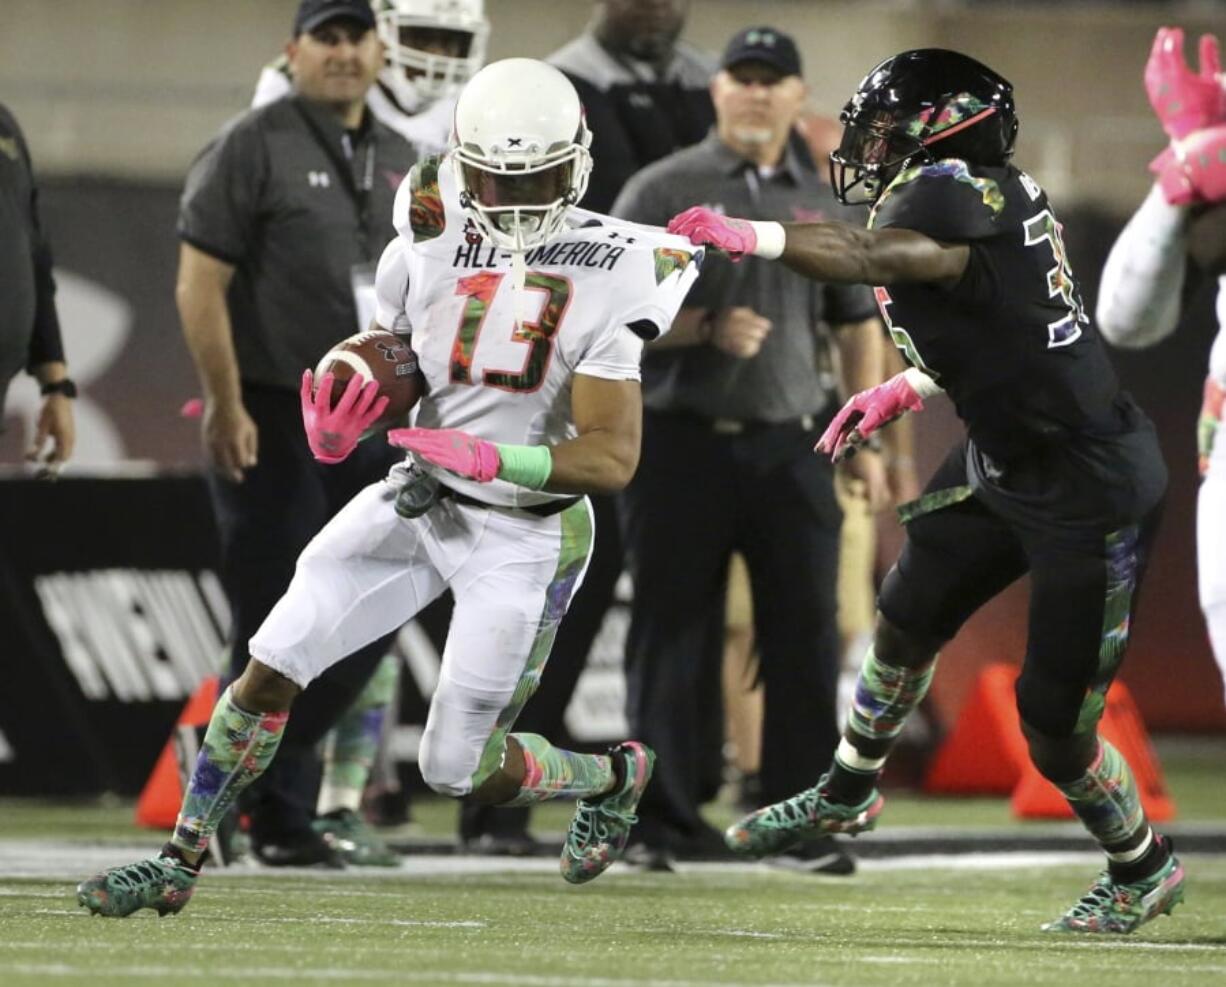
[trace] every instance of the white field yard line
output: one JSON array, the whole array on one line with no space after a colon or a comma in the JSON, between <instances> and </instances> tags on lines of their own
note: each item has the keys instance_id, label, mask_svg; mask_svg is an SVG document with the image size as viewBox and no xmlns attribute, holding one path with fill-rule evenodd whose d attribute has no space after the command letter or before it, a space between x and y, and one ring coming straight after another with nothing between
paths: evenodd
<instances>
[{"instance_id":1,"label":"white field yard line","mask_svg":"<svg viewBox=\"0 0 1226 987\"><path fill-rule=\"evenodd\" d=\"M556 873L558 864L553 858L506 858L416 855L403 858L398 868L351 868L342 871L305 868L267 868L252 864L205 872L210 881L272 876L338 882L349 880L393 880L407 876L486 874ZM80 879L95 871L145 858L156 852L150 845L104 845L31 839L23 840L0 840L0 877L18 877ZM996 852L957 854L929 854L859 861L859 868L866 873L924 869L981 870L1059 866L1068 863L1096 863L1102 858L1090 849L1085 852ZM757 869L780 875L788 873L761 863L720 862L716 863L683 863L677 867L681 874L751 873ZM619 865L605 877L643 876L640 870ZM797 879L812 881L815 875L793 875ZM830 878L846 884L847 877Z\"/></svg>"},{"instance_id":2,"label":"white field yard line","mask_svg":"<svg viewBox=\"0 0 1226 987\"><path fill-rule=\"evenodd\" d=\"M390 975L399 983L494 985L498 987L824 987L819 981L753 982L665 979L637 979L594 977L568 973L564 976L446 970L407 970L400 966L394 970L366 971L343 967L298 969L276 966L211 966L207 969L194 969L182 966L152 965L130 965L100 969L94 964L42 963L0 964L0 973L44 977L123 977L133 979L154 979L172 982L187 979L209 979L213 981L228 978L248 983L262 980L367 982L387 982Z\"/></svg>"}]
</instances>

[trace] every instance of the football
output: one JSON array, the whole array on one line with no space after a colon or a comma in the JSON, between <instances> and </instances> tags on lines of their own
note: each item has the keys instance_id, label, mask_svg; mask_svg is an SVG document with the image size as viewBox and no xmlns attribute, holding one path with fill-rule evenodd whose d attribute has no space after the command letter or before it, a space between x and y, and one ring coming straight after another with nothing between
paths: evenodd
<instances>
[{"instance_id":1,"label":"football","mask_svg":"<svg viewBox=\"0 0 1226 987\"><path fill-rule=\"evenodd\" d=\"M321 359L314 372L316 388L324 373L332 373L334 377L331 400L333 407L344 392L350 378L355 375L378 382L380 395L388 398L387 409L377 424L384 425L401 422L426 391L424 378L419 370L417 357L406 341L387 331L369 331L354 335L339 342Z\"/></svg>"}]
</instances>

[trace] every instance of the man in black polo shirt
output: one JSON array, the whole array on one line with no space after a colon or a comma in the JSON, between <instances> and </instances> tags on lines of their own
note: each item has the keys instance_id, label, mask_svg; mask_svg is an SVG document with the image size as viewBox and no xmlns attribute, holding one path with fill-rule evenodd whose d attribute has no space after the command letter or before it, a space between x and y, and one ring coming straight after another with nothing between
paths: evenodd
<instances>
[{"instance_id":1,"label":"man in black polo shirt","mask_svg":"<svg viewBox=\"0 0 1226 987\"><path fill-rule=\"evenodd\" d=\"M9 381L22 368L38 378L44 398L27 458L40 461L47 476L55 473L71 453L75 438L71 400L77 392L67 373L54 297L51 255L42 231L37 206L37 193L25 139L14 117L0 104L0 426Z\"/></svg>"},{"instance_id":2,"label":"man in black polo shirt","mask_svg":"<svg viewBox=\"0 0 1226 987\"><path fill-rule=\"evenodd\" d=\"M318 529L357 491L381 476L400 456L383 442L364 444L345 463L327 467L313 460L303 433L297 394L303 368L313 367L332 344L371 322L374 264L395 232L390 221L396 188L415 160L410 145L368 113L364 98L383 61L368 0L302 0L287 49L296 94L244 115L228 125L191 166L182 200L178 230L181 243L177 298L184 334L206 392L203 431L211 469L210 482L223 551L222 577L233 613L230 674L238 675L248 660L247 641L289 583L298 554ZM268 863L336 862L335 856L311 829L313 745L358 693L385 650L382 640L337 667L306 694L273 768L252 791L249 810L256 852Z\"/></svg>"},{"instance_id":3,"label":"man in black polo shirt","mask_svg":"<svg viewBox=\"0 0 1226 987\"><path fill-rule=\"evenodd\" d=\"M629 722L661 751L655 784L640 806L641 837L653 854L707 852L723 843L699 817L699 759L704 722L720 714L704 684L718 678L710 615L723 607L723 585L731 553L738 550L748 563L765 696L761 793L768 802L822 766L837 744L835 709L839 654L835 596L841 519L831 466L812 457L812 445L839 403L833 366L840 366L849 391L880 380L882 334L870 290L816 284L782 267L751 260L736 267L716 257L701 274L669 336L644 358L644 438L641 465L623 500L635 595L627 651ZM730 41L712 88L717 125L703 142L651 165L630 180L614 207L615 214L638 222L658 224L686 205L705 203L730 214L782 218L833 214L834 195L789 144L789 134L806 96L799 55L790 37L766 27L743 30ZM838 873L851 870L852 860L828 842L808 848L794 864ZM853 463L877 504L887 497L880 457L870 453Z\"/></svg>"}]
</instances>

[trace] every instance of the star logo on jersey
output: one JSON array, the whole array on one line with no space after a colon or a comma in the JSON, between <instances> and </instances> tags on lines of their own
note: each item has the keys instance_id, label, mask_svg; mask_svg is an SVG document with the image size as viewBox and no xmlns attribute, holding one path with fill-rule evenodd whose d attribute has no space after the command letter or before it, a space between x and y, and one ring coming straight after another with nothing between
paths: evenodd
<instances>
[{"instance_id":1,"label":"star logo on jersey","mask_svg":"<svg viewBox=\"0 0 1226 987\"><path fill-rule=\"evenodd\" d=\"M655 276L656 283L660 284L674 272L684 270L694 256L692 252L678 249L657 247L653 249Z\"/></svg>"}]
</instances>

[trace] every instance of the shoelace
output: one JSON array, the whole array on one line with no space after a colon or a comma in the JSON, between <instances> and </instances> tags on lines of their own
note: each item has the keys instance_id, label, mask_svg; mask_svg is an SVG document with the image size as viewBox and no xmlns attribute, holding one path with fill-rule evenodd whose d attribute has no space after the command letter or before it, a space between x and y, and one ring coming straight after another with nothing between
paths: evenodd
<instances>
[{"instance_id":1,"label":"shoelace","mask_svg":"<svg viewBox=\"0 0 1226 987\"><path fill-rule=\"evenodd\" d=\"M1072 907L1069 911L1069 916L1076 918L1090 918L1096 916L1113 903L1119 893L1110 876L1109 872L1103 872L1095 882Z\"/></svg>"},{"instance_id":2,"label":"shoelace","mask_svg":"<svg viewBox=\"0 0 1226 987\"><path fill-rule=\"evenodd\" d=\"M789 828L796 825L810 824L815 819L819 793L815 788L807 790L792 798L771 807L767 814L771 824L783 828Z\"/></svg>"},{"instance_id":3,"label":"shoelace","mask_svg":"<svg viewBox=\"0 0 1226 987\"><path fill-rule=\"evenodd\" d=\"M155 860L150 859L129 865L113 873L114 880L126 890L136 890L144 883L156 881L162 879L164 875Z\"/></svg>"},{"instance_id":4,"label":"shoelace","mask_svg":"<svg viewBox=\"0 0 1226 987\"><path fill-rule=\"evenodd\" d=\"M634 825L638 820L637 814L625 813L609 808L602 803L594 803L580 802L572 826L573 842L579 846L589 846L595 837L595 842L606 842L609 837L608 828L602 816L620 822L629 827Z\"/></svg>"}]
</instances>

